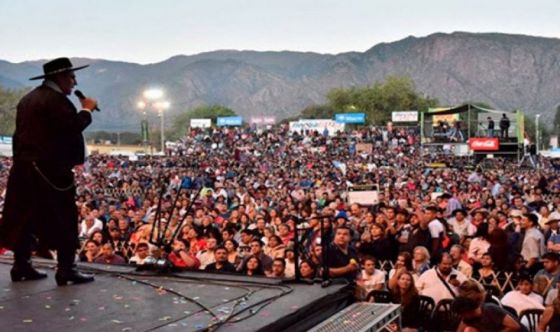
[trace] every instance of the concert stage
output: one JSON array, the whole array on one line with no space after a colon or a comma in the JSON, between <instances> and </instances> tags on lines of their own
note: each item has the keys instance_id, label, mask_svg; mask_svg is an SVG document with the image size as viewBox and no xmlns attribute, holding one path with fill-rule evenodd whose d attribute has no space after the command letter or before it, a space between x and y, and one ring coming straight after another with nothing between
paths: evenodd
<instances>
[{"instance_id":1,"label":"concert stage","mask_svg":"<svg viewBox=\"0 0 560 332\"><path fill-rule=\"evenodd\" d=\"M4 331L214 331L305 331L349 305L352 295L347 285L331 285L323 289L319 284L312 285L288 283L273 279L189 272L161 275L151 272L137 273L132 266L110 266L94 264L80 264L80 269L95 272L95 283L57 287L54 278L54 263L47 260L35 260L34 265L48 273L49 277L43 280L12 283L10 279L11 258L0 255L0 321Z\"/></svg>"}]
</instances>

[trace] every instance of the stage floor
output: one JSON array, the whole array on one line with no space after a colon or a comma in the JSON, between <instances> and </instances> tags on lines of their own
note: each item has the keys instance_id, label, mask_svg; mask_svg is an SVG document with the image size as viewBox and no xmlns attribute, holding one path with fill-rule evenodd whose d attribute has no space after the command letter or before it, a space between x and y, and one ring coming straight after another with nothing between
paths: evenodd
<instances>
[{"instance_id":1,"label":"stage floor","mask_svg":"<svg viewBox=\"0 0 560 332\"><path fill-rule=\"evenodd\" d=\"M305 331L349 304L351 293L346 285L334 285L324 288L317 284L311 285L284 283L279 280L187 272L170 275L158 275L151 272L136 273L134 268L88 264L81 264L80 268L95 271L95 283L57 287L54 278L54 265L52 261L36 260L34 264L48 273L49 277L44 280L12 283L10 279L11 258L0 256L0 322L4 331L185 331L268 331Z\"/></svg>"}]
</instances>

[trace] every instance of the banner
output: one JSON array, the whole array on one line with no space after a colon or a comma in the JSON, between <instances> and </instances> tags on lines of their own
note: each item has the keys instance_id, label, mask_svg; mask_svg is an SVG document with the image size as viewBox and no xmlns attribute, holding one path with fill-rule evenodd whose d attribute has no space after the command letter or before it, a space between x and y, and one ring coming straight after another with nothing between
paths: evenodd
<instances>
[{"instance_id":1,"label":"banner","mask_svg":"<svg viewBox=\"0 0 560 332\"><path fill-rule=\"evenodd\" d=\"M371 154L373 150L373 144L371 143L359 143L357 144L356 145L356 151L358 154L362 153Z\"/></svg>"},{"instance_id":2,"label":"banner","mask_svg":"<svg viewBox=\"0 0 560 332\"><path fill-rule=\"evenodd\" d=\"M276 117L274 116L257 116L255 117L251 117L250 122L250 124L259 125L272 125L276 123Z\"/></svg>"},{"instance_id":3,"label":"banner","mask_svg":"<svg viewBox=\"0 0 560 332\"><path fill-rule=\"evenodd\" d=\"M392 121L395 122L418 122L418 112L416 111L399 111L397 112L392 112Z\"/></svg>"},{"instance_id":4,"label":"banner","mask_svg":"<svg viewBox=\"0 0 560 332\"><path fill-rule=\"evenodd\" d=\"M558 148L558 136L556 135L551 135L549 145L550 145L552 149Z\"/></svg>"},{"instance_id":5,"label":"banner","mask_svg":"<svg viewBox=\"0 0 560 332\"><path fill-rule=\"evenodd\" d=\"M439 126L439 122L446 122L449 124L448 125L452 126L455 121L459 120L459 115L458 113L456 114L437 115L433 115L432 121L434 122L432 124L434 127Z\"/></svg>"},{"instance_id":6,"label":"banner","mask_svg":"<svg viewBox=\"0 0 560 332\"><path fill-rule=\"evenodd\" d=\"M499 139L497 138L486 138L474 137L469 139L469 146L471 150L476 151L498 151L499 149Z\"/></svg>"},{"instance_id":7,"label":"banner","mask_svg":"<svg viewBox=\"0 0 560 332\"><path fill-rule=\"evenodd\" d=\"M12 137L10 136L0 136L0 144L12 144Z\"/></svg>"},{"instance_id":8,"label":"banner","mask_svg":"<svg viewBox=\"0 0 560 332\"><path fill-rule=\"evenodd\" d=\"M211 119L191 119L190 122L190 127L193 128L207 128L211 127Z\"/></svg>"},{"instance_id":9,"label":"banner","mask_svg":"<svg viewBox=\"0 0 560 332\"><path fill-rule=\"evenodd\" d=\"M335 114L335 120L337 123L341 123L343 124L347 123L352 124L364 124L365 122L365 113L338 113L340 114Z\"/></svg>"},{"instance_id":10,"label":"banner","mask_svg":"<svg viewBox=\"0 0 560 332\"><path fill-rule=\"evenodd\" d=\"M231 116L229 117L218 117L217 120L217 125L220 126L241 126L242 124L242 117L238 116Z\"/></svg>"},{"instance_id":11,"label":"banner","mask_svg":"<svg viewBox=\"0 0 560 332\"><path fill-rule=\"evenodd\" d=\"M348 203L352 204L356 203L361 205L368 206L375 205L379 203L378 195L378 191L349 191L348 193L347 191Z\"/></svg>"},{"instance_id":12,"label":"banner","mask_svg":"<svg viewBox=\"0 0 560 332\"><path fill-rule=\"evenodd\" d=\"M302 131L317 131L321 134L327 129L329 136L334 136L339 131L344 131L345 127L345 124L337 123L333 120L325 119L302 119L298 121L294 121L290 122L289 130L293 132L294 131L300 132Z\"/></svg>"}]
</instances>

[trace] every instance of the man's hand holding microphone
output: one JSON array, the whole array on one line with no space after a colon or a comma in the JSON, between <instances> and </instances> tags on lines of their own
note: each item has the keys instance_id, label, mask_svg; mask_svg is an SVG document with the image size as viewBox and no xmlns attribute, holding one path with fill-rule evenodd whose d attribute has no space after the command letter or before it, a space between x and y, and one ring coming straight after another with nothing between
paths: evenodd
<instances>
[{"instance_id":1,"label":"man's hand holding microphone","mask_svg":"<svg viewBox=\"0 0 560 332\"><path fill-rule=\"evenodd\" d=\"M73 93L79 98L82 108L82 110L85 110L91 112L95 110L99 112L100 110L98 107L97 102L96 100L90 97L86 97L80 90L77 90Z\"/></svg>"}]
</instances>

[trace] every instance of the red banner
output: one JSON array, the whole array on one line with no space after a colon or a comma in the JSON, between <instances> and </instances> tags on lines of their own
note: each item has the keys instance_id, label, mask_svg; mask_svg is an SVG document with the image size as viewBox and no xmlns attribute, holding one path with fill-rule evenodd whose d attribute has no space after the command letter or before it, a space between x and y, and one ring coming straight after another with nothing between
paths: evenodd
<instances>
[{"instance_id":1,"label":"red banner","mask_svg":"<svg viewBox=\"0 0 560 332\"><path fill-rule=\"evenodd\" d=\"M499 139L497 138L478 138L474 137L476 138L470 138L469 141L469 146L471 150L476 151L498 151L499 149Z\"/></svg>"}]
</instances>

